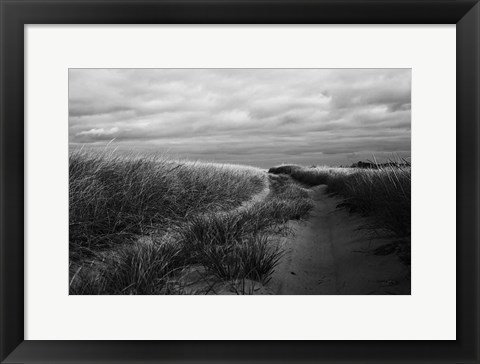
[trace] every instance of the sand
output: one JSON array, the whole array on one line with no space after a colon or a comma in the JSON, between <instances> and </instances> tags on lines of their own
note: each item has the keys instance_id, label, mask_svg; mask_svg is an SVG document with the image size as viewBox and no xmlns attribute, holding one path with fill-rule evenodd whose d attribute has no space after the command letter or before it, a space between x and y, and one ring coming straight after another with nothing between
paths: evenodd
<instances>
[{"instance_id":1,"label":"sand","mask_svg":"<svg viewBox=\"0 0 480 364\"><path fill-rule=\"evenodd\" d=\"M393 254L381 256L372 254L371 249L385 243L385 240L367 238L366 232L358 229L369 221L336 206L342 201L341 199L329 197L326 193L327 186L322 185L312 189L312 196L315 202L315 207L311 216L306 222L291 222L290 226L294 231L294 236L282 238L281 244L285 252L283 259L277 267L268 286L273 294L296 295L351 295L410 294L410 272L407 266L401 262L397 255Z\"/></svg>"}]
</instances>

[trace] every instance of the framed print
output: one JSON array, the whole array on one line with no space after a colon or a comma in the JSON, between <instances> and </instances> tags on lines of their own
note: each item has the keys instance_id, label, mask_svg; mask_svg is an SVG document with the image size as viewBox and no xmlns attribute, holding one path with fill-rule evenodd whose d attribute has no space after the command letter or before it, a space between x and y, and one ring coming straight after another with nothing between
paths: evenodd
<instances>
[{"instance_id":1,"label":"framed print","mask_svg":"<svg viewBox=\"0 0 480 364\"><path fill-rule=\"evenodd\" d=\"M427 362L478 363L478 225L479 29L480 6L477 1L346 1L193 2L147 1L7 1L2 1L1 196L1 358L2 362L302 362Z\"/></svg>"}]
</instances>

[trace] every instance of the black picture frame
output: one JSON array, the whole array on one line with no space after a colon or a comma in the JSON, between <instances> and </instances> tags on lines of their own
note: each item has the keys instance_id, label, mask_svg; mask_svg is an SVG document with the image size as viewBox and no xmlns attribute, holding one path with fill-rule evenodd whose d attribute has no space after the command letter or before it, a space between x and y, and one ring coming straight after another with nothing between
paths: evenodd
<instances>
[{"instance_id":1,"label":"black picture frame","mask_svg":"<svg viewBox=\"0 0 480 364\"><path fill-rule=\"evenodd\" d=\"M392 0L344 0L340 1L302 0L178 0L174 1L130 0L46 0L0 0L1 20L1 113L0 134L1 140L0 177L1 275L0 358L3 363L86 363L181 362L270 363L333 362L353 363L360 362L407 363L418 362L479 363L479 227L479 148L480 6L477 0ZM457 341L178 341L25 341L24 335L24 163L24 24L154 24L159 23L234 24L456 24L457 128Z\"/></svg>"}]
</instances>

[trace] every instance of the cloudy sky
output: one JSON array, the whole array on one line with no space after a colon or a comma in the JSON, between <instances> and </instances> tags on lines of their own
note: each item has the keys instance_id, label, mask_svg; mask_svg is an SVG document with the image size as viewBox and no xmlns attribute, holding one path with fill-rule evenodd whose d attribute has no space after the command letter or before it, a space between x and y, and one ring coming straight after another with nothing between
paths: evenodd
<instances>
[{"instance_id":1,"label":"cloudy sky","mask_svg":"<svg viewBox=\"0 0 480 364\"><path fill-rule=\"evenodd\" d=\"M111 141L121 150L130 150L167 153L176 157L250 164L267 167L280 163L321 164L339 165L369 159L374 155L379 158L395 154L410 158L411 137L411 70L404 69L70 69L69 74L69 136L70 146L102 147Z\"/></svg>"}]
</instances>

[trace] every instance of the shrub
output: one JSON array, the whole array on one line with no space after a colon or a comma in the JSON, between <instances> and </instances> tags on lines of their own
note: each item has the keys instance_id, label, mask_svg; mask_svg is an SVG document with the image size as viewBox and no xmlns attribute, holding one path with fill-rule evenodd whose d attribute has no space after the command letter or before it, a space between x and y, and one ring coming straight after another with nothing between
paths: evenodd
<instances>
[{"instance_id":1,"label":"shrub","mask_svg":"<svg viewBox=\"0 0 480 364\"><path fill-rule=\"evenodd\" d=\"M281 166L269 168L268 173L277 174L291 174L295 171L303 168L302 166L296 165L281 165Z\"/></svg>"}]
</instances>

